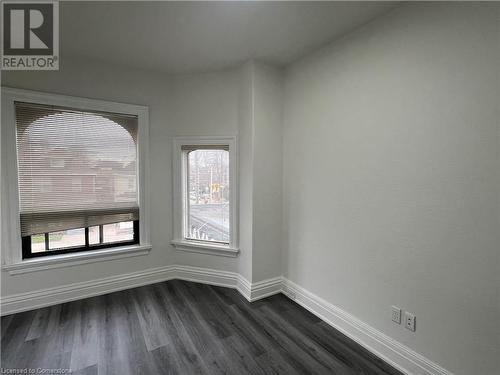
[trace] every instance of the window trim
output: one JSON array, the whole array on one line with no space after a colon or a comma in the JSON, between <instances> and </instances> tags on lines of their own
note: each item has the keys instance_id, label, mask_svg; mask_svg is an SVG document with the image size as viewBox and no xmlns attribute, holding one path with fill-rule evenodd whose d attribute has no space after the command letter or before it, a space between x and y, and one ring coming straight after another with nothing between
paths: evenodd
<instances>
[{"instance_id":1,"label":"window trim","mask_svg":"<svg viewBox=\"0 0 500 375\"><path fill-rule=\"evenodd\" d=\"M238 194L237 173L238 169L237 146L237 138L234 136L226 136L212 137L209 136L205 137L174 137L173 142L173 222L173 239L171 243L177 251L183 251L230 257L235 257L239 255L238 240ZM213 243L186 239L184 235L186 217L185 213L186 209L186 161L182 146L189 145L198 145L202 146L217 145L229 145L229 173L230 195L229 203L230 205L230 239L229 244Z\"/></svg>"},{"instance_id":2,"label":"window trim","mask_svg":"<svg viewBox=\"0 0 500 375\"><path fill-rule=\"evenodd\" d=\"M2 219L1 228L2 270L10 265L20 265L26 262L31 262L33 258L22 259L22 241L20 227L16 137L15 102L20 101L49 105L69 107L84 111L98 111L120 113L138 116L138 129L137 144L139 215L139 244L131 246L127 245L113 248L115 256L122 248L124 252L130 252L132 248L143 249L150 248L150 230L149 175L149 108L145 106L99 100L12 88L1 87L2 97L1 139L2 157L2 187L1 205ZM97 258L106 252L98 250L87 251L87 258L92 256L93 251ZM62 256L50 254L39 259L52 258L55 263ZM76 259L80 253L64 254L65 262L74 255Z\"/></svg>"}]
</instances>

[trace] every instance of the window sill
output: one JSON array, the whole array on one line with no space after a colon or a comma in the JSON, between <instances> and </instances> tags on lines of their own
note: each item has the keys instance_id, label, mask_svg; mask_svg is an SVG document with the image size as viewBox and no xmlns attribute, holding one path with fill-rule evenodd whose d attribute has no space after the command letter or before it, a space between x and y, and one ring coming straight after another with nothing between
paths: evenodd
<instances>
[{"instance_id":1,"label":"window sill","mask_svg":"<svg viewBox=\"0 0 500 375\"><path fill-rule=\"evenodd\" d=\"M2 266L2 271L8 271L10 275L14 275L57 268L68 267L78 265L125 258L143 255L147 255L150 251L152 247L151 245L134 245L127 246L68 254L54 255L36 259L33 258L21 261L20 262Z\"/></svg>"},{"instance_id":2,"label":"window sill","mask_svg":"<svg viewBox=\"0 0 500 375\"><path fill-rule=\"evenodd\" d=\"M228 246L208 244L194 241L178 240L174 240L170 242L174 246L176 250L197 253L212 255L230 257L237 257L239 253L239 249L233 248Z\"/></svg>"}]
</instances>

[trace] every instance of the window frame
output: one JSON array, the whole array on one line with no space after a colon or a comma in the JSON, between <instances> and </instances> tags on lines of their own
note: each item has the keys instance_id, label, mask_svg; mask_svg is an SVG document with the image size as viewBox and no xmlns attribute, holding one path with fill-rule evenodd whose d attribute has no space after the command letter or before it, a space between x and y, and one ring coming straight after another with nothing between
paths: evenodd
<instances>
[{"instance_id":1,"label":"window frame","mask_svg":"<svg viewBox=\"0 0 500 375\"><path fill-rule=\"evenodd\" d=\"M174 137L173 142L173 208L173 230L174 238L171 242L176 250L222 256L235 257L239 255L238 240L238 194L237 173L238 169L237 148L237 140L235 136L221 136L217 137ZM190 145L202 146L225 145L229 146L229 183L230 187L229 200L230 225L229 230L229 243L227 244L216 242L188 239L185 235L187 219L187 197L187 152L182 150L182 146L188 146Z\"/></svg>"},{"instance_id":2,"label":"window frame","mask_svg":"<svg viewBox=\"0 0 500 375\"><path fill-rule=\"evenodd\" d=\"M108 248L114 248L113 254L119 256L120 252L129 253L134 250L149 251L151 247L149 227L150 218L149 191L149 112L148 106L143 106L48 93L6 87L2 87L1 91L2 95L1 141L2 155L1 165L2 181L1 211L2 215L1 229L2 267L8 269L13 267L18 268L24 263L28 264L34 258L23 258L22 239L20 229L19 191L18 181L15 106L16 101L73 108L83 111L98 111L136 115L138 119L137 154L139 216L139 224L138 239L136 244L124 243L119 246L113 244L97 249L84 249L77 254L73 251L61 253L59 251L42 256L36 256L37 260L49 258L51 263L57 262L59 256L64 255L64 263L68 265L68 255L83 255L87 258L104 254Z\"/></svg>"},{"instance_id":3,"label":"window frame","mask_svg":"<svg viewBox=\"0 0 500 375\"><path fill-rule=\"evenodd\" d=\"M84 233L85 245L81 246L75 246L50 250L49 247L49 236L51 232L44 233L40 233L45 239L46 252L32 252L32 235L22 237L22 245L23 259L37 258L55 255L98 250L130 245L136 245L140 243L140 237L139 226L140 220L135 220L133 223L133 239L129 240L109 242L103 242L103 226L104 224L98 225L99 229L99 238L100 242L97 244L89 244L89 227L83 228L75 228L78 229L84 229Z\"/></svg>"}]
</instances>

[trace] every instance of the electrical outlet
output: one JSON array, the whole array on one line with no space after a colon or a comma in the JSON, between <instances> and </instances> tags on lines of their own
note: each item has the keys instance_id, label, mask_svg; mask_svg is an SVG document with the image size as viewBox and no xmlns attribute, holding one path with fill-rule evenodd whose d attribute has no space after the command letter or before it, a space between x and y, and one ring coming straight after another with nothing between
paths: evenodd
<instances>
[{"instance_id":1,"label":"electrical outlet","mask_svg":"<svg viewBox=\"0 0 500 375\"><path fill-rule=\"evenodd\" d=\"M392 321L398 324L401 324L401 310L400 308L396 306L392 306Z\"/></svg>"},{"instance_id":2,"label":"electrical outlet","mask_svg":"<svg viewBox=\"0 0 500 375\"><path fill-rule=\"evenodd\" d=\"M405 312L405 328L406 328L411 331L414 332L416 328L415 326L416 322L416 318L415 315L409 312Z\"/></svg>"}]
</instances>

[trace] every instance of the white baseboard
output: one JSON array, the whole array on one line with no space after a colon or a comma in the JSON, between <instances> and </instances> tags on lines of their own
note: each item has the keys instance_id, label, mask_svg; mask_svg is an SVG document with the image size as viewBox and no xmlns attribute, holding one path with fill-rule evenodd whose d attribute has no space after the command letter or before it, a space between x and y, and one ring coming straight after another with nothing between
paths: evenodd
<instances>
[{"instance_id":1,"label":"white baseboard","mask_svg":"<svg viewBox=\"0 0 500 375\"><path fill-rule=\"evenodd\" d=\"M300 286L283 277L277 277L257 282L251 283L238 273L196 267L174 265L163 267L153 268L138 272L115 276L84 282L3 297L0 302L1 308L1 315L5 315L39 308L61 303L174 279L179 279L226 287L235 288L250 302L281 292L329 324L373 353L404 373L414 375L453 375L453 374L402 344Z\"/></svg>"},{"instance_id":2,"label":"white baseboard","mask_svg":"<svg viewBox=\"0 0 500 375\"><path fill-rule=\"evenodd\" d=\"M245 278L236 272L221 271L210 269L186 266L175 266L175 278L178 279L203 283L213 285L228 287L237 289L249 302L251 302L282 292L283 279L281 276L261 281L255 283L251 283Z\"/></svg>"},{"instance_id":3,"label":"white baseboard","mask_svg":"<svg viewBox=\"0 0 500 375\"><path fill-rule=\"evenodd\" d=\"M251 287L250 298L246 298L251 302L282 292L283 280L281 276L254 283L252 283Z\"/></svg>"},{"instance_id":4,"label":"white baseboard","mask_svg":"<svg viewBox=\"0 0 500 375\"><path fill-rule=\"evenodd\" d=\"M177 279L202 283L212 285L234 288L236 288L238 280L239 274L232 272L215 270L211 269L188 266L173 266L175 270L175 278Z\"/></svg>"},{"instance_id":5,"label":"white baseboard","mask_svg":"<svg viewBox=\"0 0 500 375\"><path fill-rule=\"evenodd\" d=\"M283 294L308 310L321 319L394 367L404 373L414 375L453 375L452 373L400 343L325 300L287 279L283 277Z\"/></svg>"},{"instance_id":6,"label":"white baseboard","mask_svg":"<svg viewBox=\"0 0 500 375\"><path fill-rule=\"evenodd\" d=\"M63 286L50 288L7 296L1 298L1 316L39 308L61 303L109 293L163 281L169 280L174 278L176 274L176 268L172 266L148 269L143 271L89 281L70 284Z\"/></svg>"},{"instance_id":7,"label":"white baseboard","mask_svg":"<svg viewBox=\"0 0 500 375\"><path fill-rule=\"evenodd\" d=\"M278 277L253 284L237 273L196 267L174 265L149 269L143 271L89 281L70 284L62 286L2 297L0 301L1 309L1 315L5 315L39 308L61 303L109 293L173 279L179 279L232 288L237 289L249 302L281 292L282 278Z\"/></svg>"}]
</instances>

